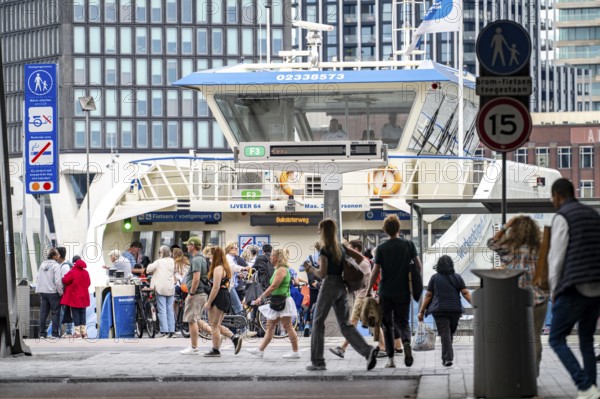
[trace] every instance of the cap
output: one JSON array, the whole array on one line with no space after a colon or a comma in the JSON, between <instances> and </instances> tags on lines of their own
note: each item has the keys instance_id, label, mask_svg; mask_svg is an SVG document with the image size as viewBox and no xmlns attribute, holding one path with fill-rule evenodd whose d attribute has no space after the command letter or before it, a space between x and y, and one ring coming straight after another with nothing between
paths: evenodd
<instances>
[{"instance_id":1,"label":"cap","mask_svg":"<svg viewBox=\"0 0 600 399\"><path fill-rule=\"evenodd\" d=\"M196 246L202 246L202 242L200 238L197 236L192 236L185 242L183 243L186 245L192 244Z\"/></svg>"}]
</instances>

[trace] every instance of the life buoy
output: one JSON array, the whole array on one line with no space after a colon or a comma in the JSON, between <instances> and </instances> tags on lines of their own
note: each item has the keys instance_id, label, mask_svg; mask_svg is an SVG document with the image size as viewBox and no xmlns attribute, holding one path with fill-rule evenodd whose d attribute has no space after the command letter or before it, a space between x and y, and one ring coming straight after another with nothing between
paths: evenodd
<instances>
[{"instance_id":1,"label":"life buoy","mask_svg":"<svg viewBox=\"0 0 600 399\"><path fill-rule=\"evenodd\" d=\"M372 178L370 173L369 176L369 184L371 184L371 179L373 183L373 194L378 195L382 197L386 197L398 193L401 186L401 181L402 181L400 172L397 167L392 165L388 165L387 167L378 169L372 172ZM386 181L386 177L390 172L393 177L393 184L391 184ZM380 173L383 180L381 186L375 182L377 177Z\"/></svg>"},{"instance_id":2,"label":"life buoy","mask_svg":"<svg viewBox=\"0 0 600 399\"><path fill-rule=\"evenodd\" d=\"M280 184L280 188L283 192L289 196L293 196L293 191L291 187L289 186L288 181L289 175L295 173L292 171L289 172L283 171L280 176L279 180Z\"/></svg>"}]
</instances>

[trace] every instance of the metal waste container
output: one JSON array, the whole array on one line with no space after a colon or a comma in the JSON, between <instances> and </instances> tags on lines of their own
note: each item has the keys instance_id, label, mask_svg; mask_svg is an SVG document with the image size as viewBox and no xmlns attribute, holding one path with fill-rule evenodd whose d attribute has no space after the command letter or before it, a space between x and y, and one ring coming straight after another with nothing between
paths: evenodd
<instances>
[{"instance_id":1,"label":"metal waste container","mask_svg":"<svg viewBox=\"0 0 600 399\"><path fill-rule=\"evenodd\" d=\"M533 311L534 300L532 290L518 288L518 279L524 272L523 270L501 269L484 270L480 269L471 271L481 279L481 287L473 292L472 298L474 313L474 396L490 398L528 397L537 395L536 370L534 350Z\"/></svg>"},{"instance_id":2,"label":"metal waste container","mask_svg":"<svg viewBox=\"0 0 600 399\"><path fill-rule=\"evenodd\" d=\"M136 313L135 294L135 285L113 285L111 289L113 305L115 338L133 338L135 333L135 317Z\"/></svg>"}]
</instances>

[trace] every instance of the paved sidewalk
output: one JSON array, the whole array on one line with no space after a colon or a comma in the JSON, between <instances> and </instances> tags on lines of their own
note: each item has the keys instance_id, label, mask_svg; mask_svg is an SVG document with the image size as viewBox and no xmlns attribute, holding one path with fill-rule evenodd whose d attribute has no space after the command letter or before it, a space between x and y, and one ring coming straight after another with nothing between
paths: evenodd
<instances>
[{"instance_id":1,"label":"paved sidewalk","mask_svg":"<svg viewBox=\"0 0 600 399\"><path fill-rule=\"evenodd\" d=\"M267 349L262 360L248 353L244 349L258 346L259 338L246 339L239 355L235 356L230 341L224 343L221 358L205 358L201 356L183 356L177 352L188 345L190 340L181 338L172 339L90 340L61 339L57 341L27 340L34 353L33 356L22 356L0 359L0 384L20 382L97 382L131 381L226 380L232 379L249 381L296 379L325 381L330 380L419 379L418 398L464 398L473 396L473 348L472 337L457 337L458 341L455 345L455 359L453 367L448 368L441 366L441 348L438 341L435 351L414 353L415 362L411 368L405 368L402 355L396 357L397 369L384 369L386 358L380 360L373 371L366 371L366 361L349 348L344 359L339 359L326 349L327 370L322 372L309 372L304 369L309 362L310 338L300 338L300 347L302 358L297 360L283 359L282 355L290 351L290 344L284 340L274 341ZM538 392L538 396L544 398L567 398L576 396L576 390L570 378L544 339L544 348ZM327 338L326 348L341 344L340 338ZM201 352L210 349L210 343L200 341ZM577 337L572 337L572 347L577 348Z\"/></svg>"}]
</instances>

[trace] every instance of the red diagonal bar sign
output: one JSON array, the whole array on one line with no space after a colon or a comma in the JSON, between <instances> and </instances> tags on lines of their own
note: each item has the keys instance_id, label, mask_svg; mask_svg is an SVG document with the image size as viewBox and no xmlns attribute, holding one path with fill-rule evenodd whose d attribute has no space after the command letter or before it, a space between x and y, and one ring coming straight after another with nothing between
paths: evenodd
<instances>
[{"instance_id":1,"label":"red diagonal bar sign","mask_svg":"<svg viewBox=\"0 0 600 399\"><path fill-rule=\"evenodd\" d=\"M252 242L252 238L249 239L249 240L242 245L242 249L245 249L246 246Z\"/></svg>"},{"instance_id":2,"label":"red diagonal bar sign","mask_svg":"<svg viewBox=\"0 0 600 399\"><path fill-rule=\"evenodd\" d=\"M38 153L32 160L31 162L32 164L36 162L36 161L45 151L46 150L51 146L51 142L48 142Z\"/></svg>"}]
</instances>

